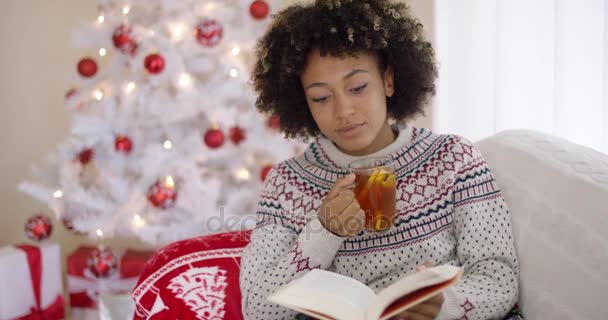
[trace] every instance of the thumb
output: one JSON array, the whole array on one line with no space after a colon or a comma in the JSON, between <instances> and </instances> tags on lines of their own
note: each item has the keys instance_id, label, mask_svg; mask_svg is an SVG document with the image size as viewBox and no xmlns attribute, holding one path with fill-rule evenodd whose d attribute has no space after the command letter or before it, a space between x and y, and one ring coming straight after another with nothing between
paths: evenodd
<instances>
[{"instance_id":1,"label":"thumb","mask_svg":"<svg viewBox=\"0 0 608 320\"><path fill-rule=\"evenodd\" d=\"M338 195L341 190L348 187L354 183L355 181L355 174L351 173L347 175L336 180L335 184L334 185L328 194L328 198L332 198Z\"/></svg>"},{"instance_id":2,"label":"thumb","mask_svg":"<svg viewBox=\"0 0 608 320\"><path fill-rule=\"evenodd\" d=\"M419 266L416 267L416 271L419 272L420 272L426 269L427 268L429 268L433 266L433 263L428 261L426 261L423 265Z\"/></svg>"}]
</instances>

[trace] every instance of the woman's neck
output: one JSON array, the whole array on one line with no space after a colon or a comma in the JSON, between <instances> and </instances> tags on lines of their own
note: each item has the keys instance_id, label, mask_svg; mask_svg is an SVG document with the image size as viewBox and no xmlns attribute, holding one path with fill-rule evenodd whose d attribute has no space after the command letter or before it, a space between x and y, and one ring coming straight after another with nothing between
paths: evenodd
<instances>
[{"instance_id":1,"label":"woman's neck","mask_svg":"<svg viewBox=\"0 0 608 320\"><path fill-rule=\"evenodd\" d=\"M394 125L388 128L393 132L394 141L383 148L372 153L361 156L356 156L345 153L339 150L333 142L325 137L321 137L317 140L319 145L330 161L339 167L346 168L350 162L364 158L368 156L372 157L385 156L391 156L407 145L411 143L413 134L413 129L404 124L400 125Z\"/></svg>"}]
</instances>

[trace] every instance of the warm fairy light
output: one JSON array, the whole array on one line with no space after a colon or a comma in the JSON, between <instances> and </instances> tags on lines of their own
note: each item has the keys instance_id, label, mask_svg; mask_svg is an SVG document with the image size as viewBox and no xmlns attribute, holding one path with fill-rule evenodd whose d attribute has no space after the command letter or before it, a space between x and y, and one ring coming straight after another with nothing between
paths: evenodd
<instances>
[{"instance_id":1,"label":"warm fairy light","mask_svg":"<svg viewBox=\"0 0 608 320\"><path fill-rule=\"evenodd\" d=\"M250 180L251 175L249 170L246 168L242 168L238 170L237 170L235 174L235 176L238 180L242 181L246 181Z\"/></svg>"},{"instance_id":2,"label":"warm fairy light","mask_svg":"<svg viewBox=\"0 0 608 320\"><path fill-rule=\"evenodd\" d=\"M192 83L192 77L187 73L182 73L180 76L179 81L179 85L182 87L187 87L191 85Z\"/></svg>"},{"instance_id":3,"label":"warm fairy light","mask_svg":"<svg viewBox=\"0 0 608 320\"><path fill-rule=\"evenodd\" d=\"M186 27L184 24L180 23L176 23L169 26L170 32L172 36L173 39L177 40L181 39L185 32L186 28Z\"/></svg>"},{"instance_id":4,"label":"warm fairy light","mask_svg":"<svg viewBox=\"0 0 608 320\"><path fill-rule=\"evenodd\" d=\"M126 93L130 93L134 90L136 85L135 84L135 83L131 81L127 84L125 89Z\"/></svg>"},{"instance_id":5,"label":"warm fairy light","mask_svg":"<svg viewBox=\"0 0 608 320\"><path fill-rule=\"evenodd\" d=\"M141 218L142 217L137 214L135 214L133 218L132 223L133 227L137 229L144 227L146 224L145 220Z\"/></svg>"},{"instance_id":6,"label":"warm fairy light","mask_svg":"<svg viewBox=\"0 0 608 320\"><path fill-rule=\"evenodd\" d=\"M106 50L105 48L101 48L100 50L99 48L99 55L103 57L104 56L106 55Z\"/></svg>"},{"instance_id":7,"label":"warm fairy light","mask_svg":"<svg viewBox=\"0 0 608 320\"><path fill-rule=\"evenodd\" d=\"M208 2L205 6L205 11L211 11L215 9L216 8L216 4L212 2Z\"/></svg>"},{"instance_id":8,"label":"warm fairy light","mask_svg":"<svg viewBox=\"0 0 608 320\"><path fill-rule=\"evenodd\" d=\"M97 236L101 238L102 236L103 238L103 231L102 233L101 229L97 229L96 232Z\"/></svg>"},{"instance_id":9,"label":"warm fairy light","mask_svg":"<svg viewBox=\"0 0 608 320\"><path fill-rule=\"evenodd\" d=\"M165 140L167 141L164 141L163 145L164 149L169 150L172 148L172 142L169 140Z\"/></svg>"},{"instance_id":10,"label":"warm fairy light","mask_svg":"<svg viewBox=\"0 0 608 320\"><path fill-rule=\"evenodd\" d=\"M53 197L55 198L59 198L63 197L63 193L62 190L57 190L53 193Z\"/></svg>"},{"instance_id":11,"label":"warm fairy light","mask_svg":"<svg viewBox=\"0 0 608 320\"><path fill-rule=\"evenodd\" d=\"M94 96L96 100L102 100L104 95L102 91L98 89L97 88L94 92Z\"/></svg>"},{"instance_id":12,"label":"warm fairy light","mask_svg":"<svg viewBox=\"0 0 608 320\"><path fill-rule=\"evenodd\" d=\"M234 68L233 67L230 71L230 75L232 78L236 78L238 75L238 70Z\"/></svg>"},{"instance_id":13,"label":"warm fairy light","mask_svg":"<svg viewBox=\"0 0 608 320\"><path fill-rule=\"evenodd\" d=\"M173 188L175 185L173 178L171 176L167 176L165 179L164 183L166 187Z\"/></svg>"},{"instance_id":14,"label":"warm fairy light","mask_svg":"<svg viewBox=\"0 0 608 320\"><path fill-rule=\"evenodd\" d=\"M100 24L104 22L105 18L103 15L99 15L97 19L98 23L100 23Z\"/></svg>"},{"instance_id":15,"label":"warm fairy light","mask_svg":"<svg viewBox=\"0 0 608 320\"><path fill-rule=\"evenodd\" d=\"M233 48L232 51L232 55L237 56L239 54L240 50L241 49L237 46Z\"/></svg>"},{"instance_id":16,"label":"warm fairy light","mask_svg":"<svg viewBox=\"0 0 608 320\"><path fill-rule=\"evenodd\" d=\"M126 15L129 13L130 9L130 7L129 6L125 6L126 7L123 7L122 12L125 16Z\"/></svg>"}]
</instances>

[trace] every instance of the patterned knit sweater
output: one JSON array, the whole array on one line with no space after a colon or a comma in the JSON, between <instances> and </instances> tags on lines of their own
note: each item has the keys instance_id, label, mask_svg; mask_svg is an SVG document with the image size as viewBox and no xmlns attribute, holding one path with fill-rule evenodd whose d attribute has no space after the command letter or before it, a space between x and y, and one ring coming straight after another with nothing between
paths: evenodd
<instances>
[{"instance_id":1,"label":"patterned knit sweater","mask_svg":"<svg viewBox=\"0 0 608 320\"><path fill-rule=\"evenodd\" d=\"M503 317L515 303L518 296L518 263L514 247L510 215L500 191L481 154L469 141L454 135L437 135L425 129L401 127L396 140L384 149L370 156L391 155L396 161L397 190L396 223L390 230L376 233L362 231L354 238L342 238L324 229L317 218L317 213L325 196L338 178L346 174L346 168L349 162L358 158L341 153L328 139L319 138L301 155L277 165L269 174L262 192L257 212L258 222L250 243L242 255L240 280L244 319L292 319L298 313L267 301L266 297L281 286L315 268L322 268L357 279L376 291L386 287L401 277L415 272L416 267L428 261L436 265L445 264L464 266L464 275L458 284L444 292L445 300L437 319L494 319Z\"/></svg>"}]
</instances>

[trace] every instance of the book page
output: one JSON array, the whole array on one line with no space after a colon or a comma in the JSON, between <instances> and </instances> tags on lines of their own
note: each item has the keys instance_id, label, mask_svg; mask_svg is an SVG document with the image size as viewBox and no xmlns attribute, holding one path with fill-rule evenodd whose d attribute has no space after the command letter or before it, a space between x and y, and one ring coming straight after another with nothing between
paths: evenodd
<instances>
[{"instance_id":1,"label":"book page","mask_svg":"<svg viewBox=\"0 0 608 320\"><path fill-rule=\"evenodd\" d=\"M375 320L382 319L387 319L402 311L431 297L457 282L462 274L462 268L449 265L443 265L436 267L428 268L424 270L400 279L393 284L379 292L375 302L368 312L367 319L371 319Z\"/></svg>"},{"instance_id":2,"label":"book page","mask_svg":"<svg viewBox=\"0 0 608 320\"><path fill-rule=\"evenodd\" d=\"M365 320L366 311L376 299L374 291L362 283L354 279L328 271L315 269L298 279L291 282L268 297L269 301L283 305L317 318L360 320ZM320 316L325 314L325 318Z\"/></svg>"}]
</instances>

